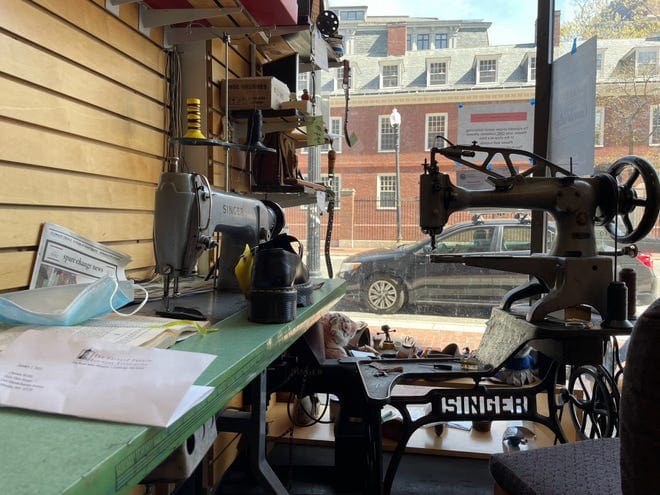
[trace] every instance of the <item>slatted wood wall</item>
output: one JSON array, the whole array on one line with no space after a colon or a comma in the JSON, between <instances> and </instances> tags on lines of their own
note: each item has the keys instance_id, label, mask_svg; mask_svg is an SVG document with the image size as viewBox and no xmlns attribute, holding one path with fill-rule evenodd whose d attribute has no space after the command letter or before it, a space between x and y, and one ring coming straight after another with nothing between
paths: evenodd
<instances>
[{"instance_id":1,"label":"slatted wood wall","mask_svg":"<svg viewBox=\"0 0 660 495\"><path fill-rule=\"evenodd\" d=\"M137 5L121 6L118 17L107 11L103 0L3 0L0 4L0 208L0 291L24 288L28 285L43 222L53 222L126 253L132 257L129 275L142 276L151 272L154 265L152 239L154 188L162 168L165 149L166 107L166 55L162 48L162 30L152 30L150 38L137 31Z\"/></svg>"},{"instance_id":2,"label":"slatted wood wall","mask_svg":"<svg viewBox=\"0 0 660 495\"><path fill-rule=\"evenodd\" d=\"M127 273L134 280L152 276L154 263L152 240L154 193L167 153L168 106L167 101L167 56L161 27L144 34L139 30L139 9L136 3L107 9L105 0L1 0L0 7L0 230L0 292L27 288L44 222L52 222L132 256ZM219 137L222 131L220 85L225 76L225 46L221 38L206 42L206 61L199 61L207 81L208 135ZM253 48L248 42L232 40L229 51L230 78L252 75ZM230 160L230 190L249 192L249 175L245 154L233 151ZM215 186L225 189L225 152L223 148L209 148L207 173ZM193 7L204 8L214 6L213 0L189 0ZM251 24L251 20L240 13L241 18L230 20L236 25Z\"/></svg>"}]
</instances>

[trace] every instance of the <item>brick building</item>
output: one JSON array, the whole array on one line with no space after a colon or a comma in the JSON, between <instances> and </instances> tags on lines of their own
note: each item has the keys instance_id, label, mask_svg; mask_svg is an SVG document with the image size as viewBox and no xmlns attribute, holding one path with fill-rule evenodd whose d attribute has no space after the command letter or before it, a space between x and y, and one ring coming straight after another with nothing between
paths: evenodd
<instances>
[{"instance_id":1,"label":"brick building","mask_svg":"<svg viewBox=\"0 0 660 495\"><path fill-rule=\"evenodd\" d=\"M383 240L391 243L394 238L395 151L396 133L389 120L390 112L396 107L402 118L400 129L400 196L403 207L403 240L420 239L414 204L418 197L418 178L424 161L439 134L456 143L458 136L459 109L464 106L490 103L533 104L535 94L536 48L534 43L496 46L490 45L488 35L490 23L481 21L457 21L404 17L369 17L366 7L343 7L336 9L351 71L349 111L345 113L342 67L318 74L311 89L322 98L328 100L330 109L329 131L336 136L333 146L337 153L334 188L340 197L340 207L336 216L339 232L335 237L354 246L357 241ZM597 42L597 91L594 136L594 165L604 167L623 155L638 154L655 164L660 163L660 80L659 76L660 36L648 39L604 39ZM554 57L559 57L571 51L573 42L562 42L555 36ZM349 147L343 137L346 117L348 134L357 134L358 142ZM453 177L458 167L445 159L440 166ZM300 168L305 172L308 154L302 152L299 158ZM560 14L556 12L554 32L559 33ZM321 157L322 179L327 172L326 159ZM310 78L300 79L301 87L310 87Z\"/></svg>"}]
</instances>

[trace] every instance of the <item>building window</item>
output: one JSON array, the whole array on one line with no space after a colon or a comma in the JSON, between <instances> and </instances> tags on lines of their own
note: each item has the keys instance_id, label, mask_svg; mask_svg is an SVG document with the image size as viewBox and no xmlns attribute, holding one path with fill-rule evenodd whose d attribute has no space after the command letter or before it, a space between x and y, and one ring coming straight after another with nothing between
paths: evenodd
<instances>
[{"instance_id":1,"label":"building window","mask_svg":"<svg viewBox=\"0 0 660 495\"><path fill-rule=\"evenodd\" d=\"M430 38L429 34L418 34L417 37L417 50L426 50L430 49Z\"/></svg>"},{"instance_id":2,"label":"building window","mask_svg":"<svg viewBox=\"0 0 660 495\"><path fill-rule=\"evenodd\" d=\"M536 56L529 56L528 59L528 75L527 73L528 82L532 82L536 80Z\"/></svg>"},{"instance_id":3,"label":"building window","mask_svg":"<svg viewBox=\"0 0 660 495\"><path fill-rule=\"evenodd\" d=\"M486 83L497 82L497 59L482 59L477 61L477 77L476 84Z\"/></svg>"},{"instance_id":4,"label":"building window","mask_svg":"<svg viewBox=\"0 0 660 495\"><path fill-rule=\"evenodd\" d=\"M595 107L595 134L594 143L595 147L604 147L604 107Z\"/></svg>"},{"instance_id":5,"label":"building window","mask_svg":"<svg viewBox=\"0 0 660 495\"><path fill-rule=\"evenodd\" d=\"M365 12L363 11L345 10L341 10L339 16L341 20L348 21L364 21L365 16Z\"/></svg>"},{"instance_id":6,"label":"building window","mask_svg":"<svg viewBox=\"0 0 660 495\"><path fill-rule=\"evenodd\" d=\"M381 88L395 88L400 85L399 78L399 64L388 64L381 67Z\"/></svg>"},{"instance_id":7,"label":"building window","mask_svg":"<svg viewBox=\"0 0 660 495\"><path fill-rule=\"evenodd\" d=\"M443 49L448 47L448 37L446 33L439 33L435 34L435 48L438 49Z\"/></svg>"},{"instance_id":8,"label":"building window","mask_svg":"<svg viewBox=\"0 0 660 495\"><path fill-rule=\"evenodd\" d=\"M343 121L341 117L330 117L330 127L329 132L333 140L332 147L337 153L341 153L342 149L342 123ZM329 151L330 146L326 145L323 149L325 151Z\"/></svg>"},{"instance_id":9,"label":"building window","mask_svg":"<svg viewBox=\"0 0 660 495\"><path fill-rule=\"evenodd\" d=\"M412 35L409 33L407 33L406 42L406 50L408 51L412 51Z\"/></svg>"},{"instance_id":10,"label":"building window","mask_svg":"<svg viewBox=\"0 0 660 495\"><path fill-rule=\"evenodd\" d=\"M654 146L660 146L660 105L656 105L651 107L650 112L650 128L649 145Z\"/></svg>"},{"instance_id":11,"label":"building window","mask_svg":"<svg viewBox=\"0 0 660 495\"><path fill-rule=\"evenodd\" d=\"M321 179L322 183L333 191L335 195L335 200L334 209L339 211L341 202L341 175L336 173L331 181L327 174L322 174Z\"/></svg>"},{"instance_id":12,"label":"building window","mask_svg":"<svg viewBox=\"0 0 660 495\"><path fill-rule=\"evenodd\" d=\"M636 56L635 73L636 77L648 77L657 75L658 57L658 49L640 49L636 51Z\"/></svg>"},{"instance_id":13,"label":"building window","mask_svg":"<svg viewBox=\"0 0 660 495\"><path fill-rule=\"evenodd\" d=\"M377 209L396 209L396 175L378 175L377 189Z\"/></svg>"},{"instance_id":14,"label":"building window","mask_svg":"<svg viewBox=\"0 0 660 495\"><path fill-rule=\"evenodd\" d=\"M604 53L602 52L598 52L596 58L596 76L598 80L601 76L603 67L604 57Z\"/></svg>"},{"instance_id":15,"label":"building window","mask_svg":"<svg viewBox=\"0 0 660 495\"><path fill-rule=\"evenodd\" d=\"M429 150L436 145L436 140L437 136L442 136L446 137L447 129L447 113L441 114L426 114L426 140L425 149Z\"/></svg>"},{"instance_id":16,"label":"building window","mask_svg":"<svg viewBox=\"0 0 660 495\"><path fill-rule=\"evenodd\" d=\"M299 98L303 91L303 89L307 89L311 94L310 88L309 79L309 72L299 72L298 77L298 88L297 95Z\"/></svg>"},{"instance_id":17,"label":"building window","mask_svg":"<svg viewBox=\"0 0 660 495\"><path fill-rule=\"evenodd\" d=\"M381 152L395 151L396 139L396 130L391 126L389 115L381 115L379 118L379 132L378 151Z\"/></svg>"},{"instance_id":18,"label":"building window","mask_svg":"<svg viewBox=\"0 0 660 495\"><path fill-rule=\"evenodd\" d=\"M334 81L334 89L335 91L339 91L344 89L343 86L344 68L343 66L336 69L336 73ZM350 85L350 80L349 83Z\"/></svg>"},{"instance_id":19,"label":"building window","mask_svg":"<svg viewBox=\"0 0 660 495\"><path fill-rule=\"evenodd\" d=\"M427 69L427 86L442 85L447 84L447 62L429 62Z\"/></svg>"}]
</instances>

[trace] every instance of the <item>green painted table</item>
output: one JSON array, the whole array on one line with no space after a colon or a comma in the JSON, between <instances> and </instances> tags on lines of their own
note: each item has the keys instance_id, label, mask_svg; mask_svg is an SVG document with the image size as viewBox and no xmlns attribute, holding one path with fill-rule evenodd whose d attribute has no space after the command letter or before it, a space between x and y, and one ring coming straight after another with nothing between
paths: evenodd
<instances>
[{"instance_id":1,"label":"green painted table","mask_svg":"<svg viewBox=\"0 0 660 495\"><path fill-rule=\"evenodd\" d=\"M247 321L245 309L240 311L214 325L219 331L205 335L196 335L176 345L176 349L214 354L218 356L195 383L215 387L214 392L167 429L144 427L45 414L12 408L0 409L0 494L7 495L29 494L34 495L63 494L97 495L125 493L144 478L192 434L226 405L228 401L241 391L342 297L345 291L343 280L323 280L323 286L315 291L315 304L298 310L297 319L285 324L258 324Z\"/></svg>"}]
</instances>

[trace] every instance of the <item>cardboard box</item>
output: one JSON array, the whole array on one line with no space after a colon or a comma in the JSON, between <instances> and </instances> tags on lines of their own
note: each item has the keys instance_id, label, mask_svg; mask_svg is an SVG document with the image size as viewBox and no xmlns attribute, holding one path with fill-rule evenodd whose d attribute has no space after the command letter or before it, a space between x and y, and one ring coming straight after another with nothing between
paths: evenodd
<instances>
[{"instance_id":1,"label":"cardboard box","mask_svg":"<svg viewBox=\"0 0 660 495\"><path fill-rule=\"evenodd\" d=\"M281 104L290 99L290 91L286 84L274 77L245 77L239 78L229 79L229 92L228 97L230 110L279 109ZM226 86L226 81L222 81L221 86L221 104L224 106Z\"/></svg>"},{"instance_id":2,"label":"cardboard box","mask_svg":"<svg viewBox=\"0 0 660 495\"><path fill-rule=\"evenodd\" d=\"M280 109L289 109L293 108L304 114L312 114L312 106L311 101L305 100L300 100L298 101L290 101L284 102L280 105Z\"/></svg>"}]
</instances>

